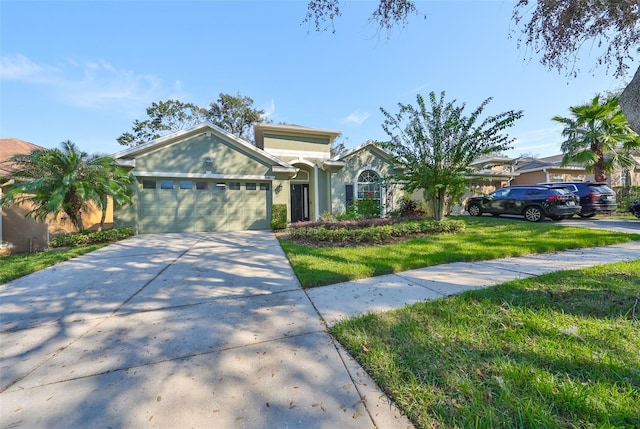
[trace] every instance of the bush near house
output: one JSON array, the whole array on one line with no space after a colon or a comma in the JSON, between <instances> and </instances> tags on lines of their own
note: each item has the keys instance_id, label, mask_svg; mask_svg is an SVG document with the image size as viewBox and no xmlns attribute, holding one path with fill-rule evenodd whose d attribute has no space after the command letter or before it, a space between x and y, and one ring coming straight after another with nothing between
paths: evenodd
<instances>
[{"instance_id":1,"label":"bush near house","mask_svg":"<svg viewBox=\"0 0 640 429\"><path fill-rule=\"evenodd\" d=\"M272 230L279 230L286 229L287 225L287 206L284 204L273 204L272 209L272 214L270 224Z\"/></svg>"},{"instance_id":2,"label":"bush near house","mask_svg":"<svg viewBox=\"0 0 640 429\"><path fill-rule=\"evenodd\" d=\"M435 234L459 232L465 230L465 225L462 221L456 220L435 221L431 220L415 220L383 218L352 221L330 222L308 222L292 225L289 229L287 239L300 242L308 242L318 245L326 244L344 246L363 244L381 244L401 238Z\"/></svg>"},{"instance_id":3,"label":"bush near house","mask_svg":"<svg viewBox=\"0 0 640 429\"><path fill-rule=\"evenodd\" d=\"M50 243L50 247L54 248L65 247L75 247L98 243L103 243L121 240L136 234L133 228L123 228L121 229L114 229L99 231L84 231L73 233L58 235L51 238Z\"/></svg>"}]
</instances>

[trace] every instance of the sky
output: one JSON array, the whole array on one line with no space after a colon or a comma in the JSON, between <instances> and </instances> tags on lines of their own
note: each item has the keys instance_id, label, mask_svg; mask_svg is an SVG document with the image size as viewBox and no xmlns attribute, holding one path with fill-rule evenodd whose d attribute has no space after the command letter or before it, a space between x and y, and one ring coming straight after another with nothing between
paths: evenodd
<instances>
[{"instance_id":1,"label":"sky","mask_svg":"<svg viewBox=\"0 0 640 429\"><path fill-rule=\"evenodd\" d=\"M373 1L343 0L342 15L335 20L334 31L316 32L312 26L303 22L308 1L212 1L60 1L0 0L0 138L16 138L49 148L58 147L61 141L71 140L87 153L116 153L124 148L115 139L132 128L134 121L147 119L146 110L153 102L174 99L206 107L222 93L248 95L272 122L342 131L341 140L348 149L370 140L389 140L381 125L385 119L379 108L398 113L398 103L415 104L417 94L446 91L446 99L465 103L468 114L491 96L484 115L494 115L511 110L523 110L525 115L506 131L515 140L508 156L528 154L542 157L560 153L562 127L550 119L555 115L568 116L570 106L586 102L596 94L621 88L632 76L617 80L603 67L593 69L597 49L586 47L579 54L577 79L543 67L537 54L517 45L517 37L521 34L510 18L516 1L501 0L485 1L475 0L417 1L417 7L427 18L413 16L406 27L380 34L368 18L378 4Z\"/></svg>"}]
</instances>

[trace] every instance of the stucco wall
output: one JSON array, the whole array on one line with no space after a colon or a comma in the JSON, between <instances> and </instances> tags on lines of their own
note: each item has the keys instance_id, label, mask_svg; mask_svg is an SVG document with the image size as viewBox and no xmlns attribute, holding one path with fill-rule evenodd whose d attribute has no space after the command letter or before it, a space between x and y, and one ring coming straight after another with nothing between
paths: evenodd
<instances>
[{"instance_id":1,"label":"stucco wall","mask_svg":"<svg viewBox=\"0 0 640 429\"><path fill-rule=\"evenodd\" d=\"M389 159L385 157L374 149L365 148L345 158L345 166L331 177L331 211L334 213L340 213L346 211L346 196L345 185L349 184L354 186L354 198L356 197L358 176L365 170L372 170L378 174L383 179L390 176L393 172L393 165ZM404 194L399 185L391 185L393 196L393 209L397 208L400 200Z\"/></svg>"},{"instance_id":2,"label":"stucco wall","mask_svg":"<svg viewBox=\"0 0 640 429\"><path fill-rule=\"evenodd\" d=\"M56 219L49 215L45 222L37 221L31 218L27 218L27 214L31 211L32 205L26 203L19 205L14 205L2 208L2 241L13 244L12 253L21 253L42 250L48 247L50 236L76 231L74 226L64 213L60 213ZM82 218L85 229L98 229L102 213L94 204L90 203L82 212ZM111 228L113 224L113 209L111 201L109 201L105 221L105 229Z\"/></svg>"},{"instance_id":3,"label":"stucco wall","mask_svg":"<svg viewBox=\"0 0 640 429\"><path fill-rule=\"evenodd\" d=\"M142 172L163 172L197 174L204 174L208 172L212 174L241 175L269 175L271 168L266 162L257 160L250 154L239 147L226 142L214 135L201 134L190 139L165 147L153 152L140 155L136 157L135 171ZM208 157L210 164L204 163Z\"/></svg>"},{"instance_id":4,"label":"stucco wall","mask_svg":"<svg viewBox=\"0 0 640 429\"><path fill-rule=\"evenodd\" d=\"M316 137L296 135L277 134L271 133L264 133L264 150L268 152L273 150L280 151L302 151L330 153L330 142L328 137ZM286 158L276 155L284 160Z\"/></svg>"}]
</instances>

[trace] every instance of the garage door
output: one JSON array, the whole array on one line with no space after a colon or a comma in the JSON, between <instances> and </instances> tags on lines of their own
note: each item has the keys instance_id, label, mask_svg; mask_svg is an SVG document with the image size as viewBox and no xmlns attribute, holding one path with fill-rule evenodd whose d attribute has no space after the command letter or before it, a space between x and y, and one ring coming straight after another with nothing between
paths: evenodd
<instances>
[{"instance_id":1,"label":"garage door","mask_svg":"<svg viewBox=\"0 0 640 429\"><path fill-rule=\"evenodd\" d=\"M270 182L236 181L220 181L161 179L144 179L139 183L138 228L139 233L229 231L251 229L268 229L270 213L267 206L270 199Z\"/></svg>"}]
</instances>

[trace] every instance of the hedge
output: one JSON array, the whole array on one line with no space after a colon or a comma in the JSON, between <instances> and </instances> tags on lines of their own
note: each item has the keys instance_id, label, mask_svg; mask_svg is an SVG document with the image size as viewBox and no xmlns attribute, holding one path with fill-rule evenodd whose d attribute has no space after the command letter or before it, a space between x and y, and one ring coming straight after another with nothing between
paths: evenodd
<instances>
[{"instance_id":1,"label":"hedge","mask_svg":"<svg viewBox=\"0 0 640 429\"><path fill-rule=\"evenodd\" d=\"M120 229L112 229L100 231L84 231L59 235L53 236L50 240L50 247L56 248L59 247L73 247L97 243L111 242L121 240L136 234L133 228L122 228Z\"/></svg>"}]
</instances>

